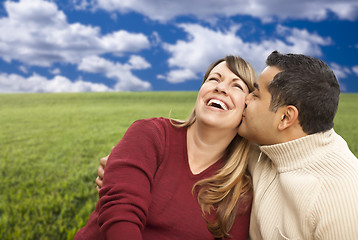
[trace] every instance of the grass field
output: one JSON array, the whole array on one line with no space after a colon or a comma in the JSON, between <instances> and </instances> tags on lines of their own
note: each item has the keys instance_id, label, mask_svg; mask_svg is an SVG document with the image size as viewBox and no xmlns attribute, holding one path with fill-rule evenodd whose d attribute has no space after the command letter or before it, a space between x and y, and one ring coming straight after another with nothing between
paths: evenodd
<instances>
[{"instance_id":1,"label":"grass field","mask_svg":"<svg viewBox=\"0 0 358 240\"><path fill-rule=\"evenodd\" d=\"M170 110L173 118L186 118L194 105L196 92L144 92L142 93L89 93L67 94L0 94L0 173L1 177L0 198L0 239L72 239L76 231L85 224L89 215L93 210L98 198L94 181L97 175L96 170L100 157L107 155L112 147L119 141L130 124L137 119L163 116L168 118ZM335 130L345 138L354 154L358 157L358 94L342 94L339 110L335 120Z\"/></svg>"}]
</instances>

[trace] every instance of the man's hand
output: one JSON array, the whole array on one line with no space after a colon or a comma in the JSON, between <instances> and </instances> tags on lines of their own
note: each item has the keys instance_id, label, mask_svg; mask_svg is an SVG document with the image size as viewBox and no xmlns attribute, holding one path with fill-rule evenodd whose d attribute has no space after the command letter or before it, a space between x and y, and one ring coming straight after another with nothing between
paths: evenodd
<instances>
[{"instance_id":1,"label":"man's hand","mask_svg":"<svg viewBox=\"0 0 358 240\"><path fill-rule=\"evenodd\" d=\"M104 171L107 161L109 154L108 156L101 158L99 164L97 171L98 171L98 178L97 176L96 181L97 186L96 188L99 193L101 186L102 188L102 184L104 173Z\"/></svg>"}]
</instances>

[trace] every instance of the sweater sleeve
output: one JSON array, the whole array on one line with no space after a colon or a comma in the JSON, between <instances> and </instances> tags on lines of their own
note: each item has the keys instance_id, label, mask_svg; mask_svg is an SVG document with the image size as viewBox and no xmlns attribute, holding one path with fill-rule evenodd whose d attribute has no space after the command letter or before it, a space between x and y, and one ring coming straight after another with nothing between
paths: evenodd
<instances>
[{"instance_id":1,"label":"sweater sleeve","mask_svg":"<svg viewBox=\"0 0 358 240\"><path fill-rule=\"evenodd\" d=\"M139 120L131 125L122 139L115 147L112 151L109 157L104 177L103 186L100 192L100 206L98 221L101 230L108 239L142 239L141 231L144 229L146 222L149 206L151 202L151 187L155 173L161 157L165 142L163 128L158 127L155 121L151 120Z\"/></svg>"},{"instance_id":2,"label":"sweater sleeve","mask_svg":"<svg viewBox=\"0 0 358 240\"><path fill-rule=\"evenodd\" d=\"M315 226L314 239L330 240L339 239L356 239L358 235L358 230L357 226L358 222L358 176L353 176L347 182L347 179L339 181L329 182L323 186L315 204L314 211L314 222L313 226Z\"/></svg>"}]
</instances>

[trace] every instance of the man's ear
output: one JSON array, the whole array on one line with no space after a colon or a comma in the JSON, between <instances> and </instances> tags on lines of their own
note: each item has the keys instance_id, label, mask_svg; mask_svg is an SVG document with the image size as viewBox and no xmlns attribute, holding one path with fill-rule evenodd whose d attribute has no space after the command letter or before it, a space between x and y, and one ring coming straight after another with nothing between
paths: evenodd
<instances>
[{"instance_id":1,"label":"man's ear","mask_svg":"<svg viewBox=\"0 0 358 240\"><path fill-rule=\"evenodd\" d=\"M298 120L298 110L295 106L291 105L289 105L283 107L280 112L281 112L281 119L278 126L278 129L282 131L295 124Z\"/></svg>"}]
</instances>

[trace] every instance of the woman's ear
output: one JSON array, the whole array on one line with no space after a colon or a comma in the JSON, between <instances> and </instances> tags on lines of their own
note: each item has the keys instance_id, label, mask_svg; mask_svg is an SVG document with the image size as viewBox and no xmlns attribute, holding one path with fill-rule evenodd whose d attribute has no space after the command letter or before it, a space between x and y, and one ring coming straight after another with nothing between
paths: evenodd
<instances>
[{"instance_id":1,"label":"woman's ear","mask_svg":"<svg viewBox=\"0 0 358 240\"><path fill-rule=\"evenodd\" d=\"M295 124L298 120L298 110L295 106L291 105L287 105L289 106L284 106L280 112L282 113L281 115L281 119L278 126L278 129L282 131L290 127Z\"/></svg>"}]
</instances>

